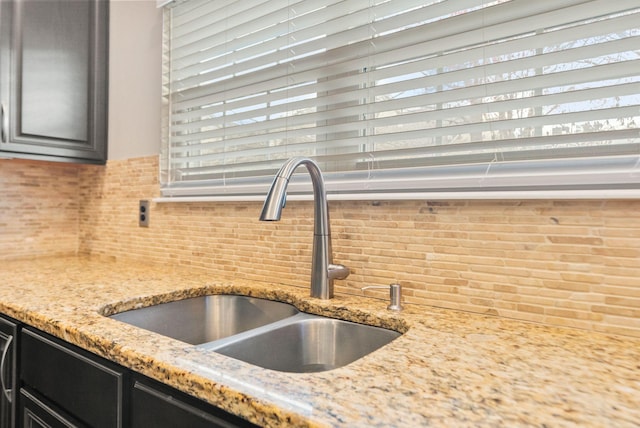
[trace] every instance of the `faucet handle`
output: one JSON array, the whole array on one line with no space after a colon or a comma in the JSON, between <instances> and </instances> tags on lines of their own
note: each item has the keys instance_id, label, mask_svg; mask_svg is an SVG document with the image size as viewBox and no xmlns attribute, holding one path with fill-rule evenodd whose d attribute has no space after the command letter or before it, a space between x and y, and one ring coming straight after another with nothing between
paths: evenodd
<instances>
[{"instance_id":1,"label":"faucet handle","mask_svg":"<svg viewBox=\"0 0 640 428\"><path fill-rule=\"evenodd\" d=\"M387 286L370 286L362 287L361 290L372 289L384 289L389 288L390 292L390 303L387 307L388 310L398 311L402 310L401 300L402 296L402 291L401 284L393 283Z\"/></svg>"},{"instance_id":2,"label":"faucet handle","mask_svg":"<svg viewBox=\"0 0 640 428\"><path fill-rule=\"evenodd\" d=\"M341 279L339 280L346 279L350 274L350 269L342 264L334 264L332 263L328 265L328 278L331 279Z\"/></svg>"}]
</instances>

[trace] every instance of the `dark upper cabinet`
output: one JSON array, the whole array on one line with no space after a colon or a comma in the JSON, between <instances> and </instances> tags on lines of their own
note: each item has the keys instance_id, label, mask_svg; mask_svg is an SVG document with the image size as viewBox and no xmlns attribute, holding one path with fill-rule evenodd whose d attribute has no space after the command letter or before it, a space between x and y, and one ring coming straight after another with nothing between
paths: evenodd
<instances>
[{"instance_id":1,"label":"dark upper cabinet","mask_svg":"<svg viewBox=\"0 0 640 428\"><path fill-rule=\"evenodd\" d=\"M93 163L106 162L107 142L108 76L108 24L109 0L1 0L0 8L0 150L5 156Z\"/></svg>"}]
</instances>

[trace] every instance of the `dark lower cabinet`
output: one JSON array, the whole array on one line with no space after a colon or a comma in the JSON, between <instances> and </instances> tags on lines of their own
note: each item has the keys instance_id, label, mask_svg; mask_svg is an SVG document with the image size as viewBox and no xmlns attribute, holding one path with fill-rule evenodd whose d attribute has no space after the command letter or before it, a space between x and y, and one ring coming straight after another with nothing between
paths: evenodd
<instances>
[{"instance_id":1,"label":"dark lower cabinet","mask_svg":"<svg viewBox=\"0 0 640 428\"><path fill-rule=\"evenodd\" d=\"M25 326L20 330L19 337L20 392L18 401L17 424L10 427L37 428L79 427L98 428L228 428L257 426L236 416L166 385L148 378L35 329Z\"/></svg>"},{"instance_id":2,"label":"dark lower cabinet","mask_svg":"<svg viewBox=\"0 0 640 428\"><path fill-rule=\"evenodd\" d=\"M167 428L179 427L200 428L220 428L255 427L255 425L209 405L171 388L149 379L137 377L134 382L132 394L132 406L131 410L133 427L144 427Z\"/></svg>"},{"instance_id":3,"label":"dark lower cabinet","mask_svg":"<svg viewBox=\"0 0 640 428\"><path fill-rule=\"evenodd\" d=\"M0 428L12 428L16 426L16 400L17 382L17 339L18 323L8 318L0 316Z\"/></svg>"},{"instance_id":4,"label":"dark lower cabinet","mask_svg":"<svg viewBox=\"0 0 640 428\"><path fill-rule=\"evenodd\" d=\"M37 331L26 327L22 330L20 351L21 377L23 385L59 407L87 426L98 428L121 428L125 426L125 414L124 405L128 388L128 374L123 368L94 356L83 350L71 347L52 337L48 337Z\"/></svg>"}]
</instances>

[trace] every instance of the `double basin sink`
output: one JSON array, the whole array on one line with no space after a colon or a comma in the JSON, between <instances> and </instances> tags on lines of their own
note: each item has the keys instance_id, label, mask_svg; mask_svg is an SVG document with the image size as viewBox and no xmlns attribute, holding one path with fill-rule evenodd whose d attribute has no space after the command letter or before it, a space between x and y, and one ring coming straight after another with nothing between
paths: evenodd
<instances>
[{"instance_id":1,"label":"double basin sink","mask_svg":"<svg viewBox=\"0 0 640 428\"><path fill-rule=\"evenodd\" d=\"M381 328L304 313L289 304L280 302L240 295L209 295L165 303L114 314L110 318L206 349L261 367L273 370L298 373L327 371L346 365L378 349L400 336L398 332Z\"/></svg>"}]
</instances>

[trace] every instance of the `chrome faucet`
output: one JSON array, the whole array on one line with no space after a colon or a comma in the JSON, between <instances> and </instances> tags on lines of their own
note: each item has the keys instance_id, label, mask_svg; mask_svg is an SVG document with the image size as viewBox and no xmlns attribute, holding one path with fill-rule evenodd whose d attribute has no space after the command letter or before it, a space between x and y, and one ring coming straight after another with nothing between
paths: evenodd
<instances>
[{"instance_id":1,"label":"chrome faucet","mask_svg":"<svg viewBox=\"0 0 640 428\"><path fill-rule=\"evenodd\" d=\"M293 157L285 162L275 177L264 203L260 217L261 221L279 221L286 199L286 190L292 175L298 166L305 165L311 177L314 199L314 233L312 255L311 278L311 297L326 299L332 298L334 293L333 279L346 279L350 272L346 266L332 263L331 239L329 221L328 205L324 183L321 171L316 162L309 158L303 157Z\"/></svg>"}]
</instances>

